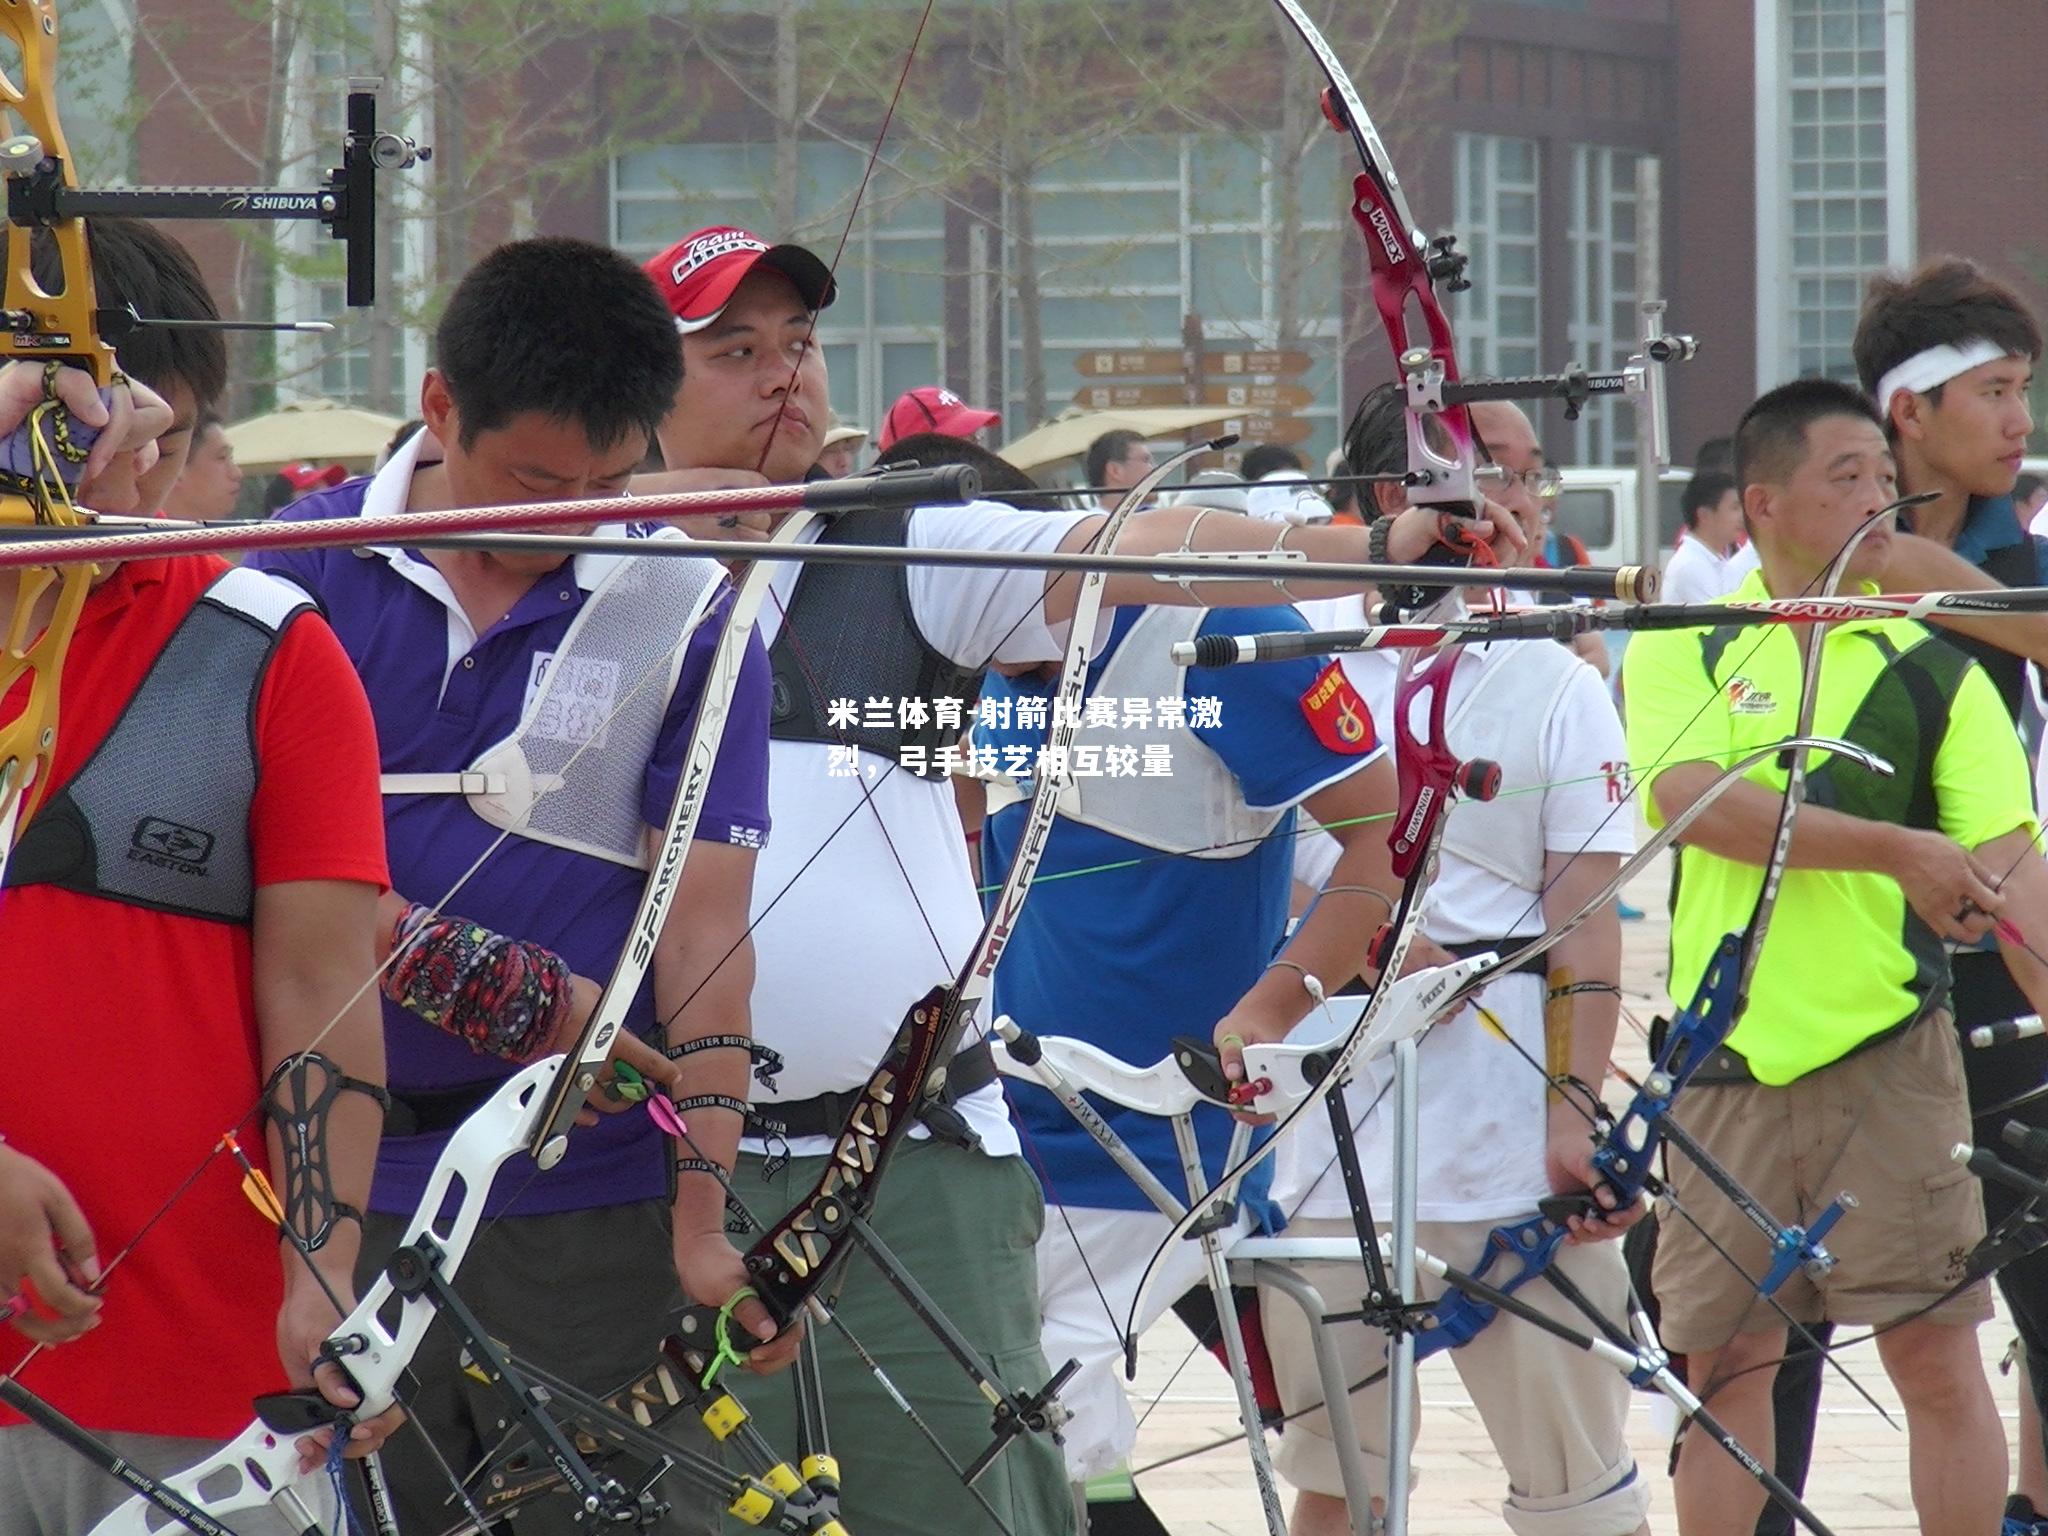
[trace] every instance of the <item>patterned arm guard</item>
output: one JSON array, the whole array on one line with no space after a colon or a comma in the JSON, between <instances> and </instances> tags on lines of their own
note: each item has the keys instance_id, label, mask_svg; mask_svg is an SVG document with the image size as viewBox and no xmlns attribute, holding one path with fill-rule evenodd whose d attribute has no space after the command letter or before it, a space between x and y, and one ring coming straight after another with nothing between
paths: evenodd
<instances>
[{"instance_id":1,"label":"patterned arm guard","mask_svg":"<svg viewBox=\"0 0 2048 1536\"><path fill-rule=\"evenodd\" d=\"M394 931L394 958L383 977L382 992L392 1002L432 1024L466 1040L475 1051L523 1063L544 1051L553 1041L573 1005L573 974L564 959L542 946L509 938L468 920L440 915L416 902L408 907Z\"/></svg>"}]
</instances>

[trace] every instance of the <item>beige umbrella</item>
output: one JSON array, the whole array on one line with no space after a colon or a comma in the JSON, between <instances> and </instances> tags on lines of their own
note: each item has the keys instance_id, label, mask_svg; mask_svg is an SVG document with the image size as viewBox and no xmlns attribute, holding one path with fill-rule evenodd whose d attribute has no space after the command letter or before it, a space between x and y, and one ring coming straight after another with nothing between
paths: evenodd
<instances>
[{"instance_id":1,"label":"beige umbrella","mask_svg":"<svg viewBox=\"0 0 2048 1536\"><path fill-rule=\"evenodd\" d=\"M320 464L339 462L356 469L370 469L404 419L351 407L325 398L293 401L275 411L226 427L226 436L242 468L256 472L274 472L289 463L308 461Z\"/></svg>"},{"instance_id":2,"label":"beige umbrella","mask_svg":"<svg viewBox=\"0 0 2048 1536\"><path fill-rule=\"evenodd\" d=\"M1018 468L1029 472L1065 459L1081 456L1098 436L1114 430L1132 430L1147 438L1171 436L1247 414L1242 407L1201 406L1142 408L1067 414L1010 442L1000 450L1001 456Z\"/></svg>"}]
</instances>

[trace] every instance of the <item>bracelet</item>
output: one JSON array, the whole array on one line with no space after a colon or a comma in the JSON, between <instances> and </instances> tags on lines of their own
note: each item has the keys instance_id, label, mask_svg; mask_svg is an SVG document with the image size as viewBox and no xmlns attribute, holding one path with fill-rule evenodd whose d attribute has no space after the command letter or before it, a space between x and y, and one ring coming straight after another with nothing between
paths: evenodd
<instances>
[{"instance_id":1,"label":"bracelet","mask_svg":"<svg viewBox=\"0 0 2048 1536\"><path fill-rule=\"evenodd\" d=\"M1392 563L1389 557L1389 544L1393 521L1391 517L1380 516L1374 519L1368 526L1367 541L1368 563L1383 565Z\"/></svg>"},{"instance_id":2,"label":"bracelet","mask_svg":"<svg viewBox=\"0 0 2048 1536\"><path fill-rule=\"evenodd\" d=\"M1586 1100L1585 1113L1598 1124L1605 1121L1607 1113L1604 1101L1592 1085L1570 1073L1566 1072L1549 1078L1549 1096L1559 1102L1564 1102L1566 1088L1577 1090Z\"/></svg>"},{"instance_id":3,"label":"bracelet","mask_svg":"<svg viewBox=\"0 0 2048 1536\"><path fill-rule=\"evenodd\" d=\"M1378 888L1360 885L1330 885L1322 887L1318 897L1342 893L1356 893L1365 894L1375 897L1384 904L1390 914L1396 909L1397 900Z\"/></svg>"},{"instance_id":4,"label":"bracelet","mask_svg":"<svg viewBox=\"0 0 2048 1536\"><path fill-rule=\"evenodd\" d=\"M1197 554L1195 546L1197 532L1201 524L1214 509L1203 505L1198 509L1184 532L1182 542L1177 552L1181 556L1191 557ZM1206 578L1183 574L1168 578L1172 583L1179 586L1184 595L1192 599L1193 605L1205 609L1210 606L1205 599L1196 597L1193 590L1196 584Z\"/></svg>"},{"instance_id":5,"label":"bracelet","mask_svg":"<svg viewBox=\"0 0 2048 1536\"><path fill-rule=\"evenodd\" d=\"M1281 957L1277 957L1270 962L1266 970L1283 967L1295 971L1301 978L1303 989L1315 1003L1322 1003L1326 995L1320 980L1299 963Z\"/></svg>"},{"instance_id":6,"label":"bracelet","mask_svg":"<svg viewBox=\"0 0 2048 1536\"><path fill-rule=\"evenodd\" d=\"M722 1093L703 1093L672 1101L677 1112L687 1114L703 1108L720 1108L745 1116L749 1115L749 1107L746 1101Z\"/></svg>"},{"instance_id":7,"label":"bracelet","mask_svg":"<svg viewBox=\"0 0 2048 1536\"><path fill-rule=\"evenodd\" d=\"M1290 578L1271 578L1270 582L1277 592L1291 603L1301 601L1289 588L1287 583ZM1270 553L1277 555L1287 551L1286 539L1292 531L1292 525L1283 524Z\"/></svg>"},{"instance_id":8,"label":"bracelet","mask_svg":"<svg viewBox=\"0 0 2048 1536\"><path fill-rule=\"evenodd\" d=\"M1555 1000L1582 994L1604 994L1619 997L1622 991L1617 984L1603 981L1589 980L1572 982L1549 988L1546 993L1547 1000Z\"/></svg>"}]
</instances>

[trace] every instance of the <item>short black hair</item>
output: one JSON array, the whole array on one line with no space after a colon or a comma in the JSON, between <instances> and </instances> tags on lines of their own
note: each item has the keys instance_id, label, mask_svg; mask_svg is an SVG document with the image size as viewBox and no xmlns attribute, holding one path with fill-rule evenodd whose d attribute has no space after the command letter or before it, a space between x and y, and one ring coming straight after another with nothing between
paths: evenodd
<instances>
[{"instance_id":1,"label":"short black hair","mask_svg":"<svg viewBox=\"0 0 2048 1536\"><path fill-rule=\"evenodd\" d=\"M1276 443L1259 443L1247 450L1241 460L1240 473L1247 481L1255 481L1278 470L1292 470L1305 473L1305 462L1292 448Z\"/></svg>"},{"instance_id":2,"label":"short black hair","mask_svg":"<svg viewBox=\"0 0 2048 1536\"><path fill-rule=\"evenodd\" d=\"M113 216L96 216L84 221L96 298L99 308L131 308L144 319L207 322L220 320L220 312L193 257L181 242L150 222ZM159 392L175 381L187 385L202 408L217 399L226 389L228 368L224 335L218 330L143 326L119 338L115 350L120 367L129 375ZM48 292L61 292L64 282L59 251L51 232L38 226L31 234L31 268L37 282Z\"/></svg>"},{"instance_id":3,"label":"short black hair","mask_svg":"<svg viewBox=\"0 0 2048 1536\"><path fill-rule=\"evenodd\" d=\"M1805 446L1806 429L1815 421L1838 415L1855 416L1881 428L1882 423L1870 398L1851 385L1830 379L1815 377L1799 379L1766 392L1745 411L1735 434L1736 481L1743 488L1763 481L1781 482L1790 475Z\"/></svg>"},{"instance_id":4,"label":"short black hair","mask_svg":"<svg viewBox=\"0 0 2048 1536\"><path fill-rule=\"evenodd\" d=\"M290 479L281 472L273 475L265 487L262 499L262 516L268 518L292 503L297 493Z\"/></svg>"},{"instance_id":5,"label":"short black hair","mask_svg":"<svg viewBox=\"0 0 2048 1536\"><path fill-rule=\"evenodd\" d=\"M1025 493L1042 494L1042 490L1029 475L993 451L971 440L927 431L898 439L878 456L875 467L900 467L914 463L927 469L949 464L970 466L980 471L983 497L999 501Z\"/></svg>"},{"instance_id":6,"label":"short black hair","mask_svg":"<svg viewBox=\"0 0 2048 1536\"><path fill-rule=\"evenodd\" d=\"M383 457L386 462L395 457L402 448L419 432L424 429L424 420L419 417L412 417L402 423L394 432L383 452Z\"/></svg>"},{"instance_id":7,"label":"short black hair","mask_svg":"<svg viewBox=\"0 0 2048 1536\"><path fill-rule=\"evenodd\" d=\"M1701 444L1692 463L1696 474L1711 472L1734 475L1734 452L1733 437L1723 435L1708 439Z\"/></svg>"},{"instance_id":8,"label":"short black hair","mask_svg":"<svg viewBox=\"0 0 2048 1536\"><path fill-rule=\"evenodd\" d=\"M1084 460L1085 485L1098 487L1104 485L1108 465L1126 460L1133 447L1145 440L1139 432L1123 429L1114 429L1098 436L1088 447Z\"/></svg>"},{"instance_id":9,"label":"short black hair","mask_svg":"<svg viewBox=\"0 0 2048 1536\"><path fill-rule=\"evenodd\" d=\"M2020 474L2015 480L2012 496L2016 503L2024 502L2038 492L2045 483L2042 476L2028 472Z\"/></svg>"},{"instance_id":10,"label":"short black hair","mask_svg":"<svg viewBox=\"0 0 2048 1536\"><path fill-rule=\"evenodd\" d=\"M1330 464L1329 471L1333 482L1324 489L1325 498L1336 512L1356 511L1359 502L1358 486L1348 480L1357 473L1346 459L1340 455Z\"/></svg>"},{"instance_id":11,"label":"short black hair","mask_svg":"<svg viewBox=\"0 0 2048 1536\"><path fill-rule=\"evenodd\" d=\"M599 449L623 443L635 432L651 436L669 413L682 376L681 350L670 311L641 267L613 250L576 238L542 237L502 244L472 267L457 286L435 332L435 360L461 417L461 446L529 411L578 426Z\"/></svg>"},{"instance_id":12,"label":"short black hair","mask_svg":"<svg viewBox=\"0 0 2048 1536\"><path fill-rule=\"evenodd\" d=\"M1344 454L1354 474L1375 476L1402 472L1407 466L1405 415L1406 398L1401 388L1391 382L1376 386L1362 399L1345 431Z\"/></svg>"},{"instance_id":13,"label":"short black hair","mask_svg":"<svg viewBox=\"0 0 2048 1536\"><path fill-rule=\"evenodd\" d=\"M2007 353L2038 361L2043 351L2043 335L2029 308L2011 287L1966 258L1945 256L1932 259L1907 276L1879 275L1867 288L1852 346L1858 376L1865 389L1874 392L1883 376L1905 360L1931 347L1985 338ZM1942 385L1924 392L1938 403Z\"/></svg>"},{"instance_id":14,"label":"short black hair","mask_svg":"<svg viewBox=\"0 0 2048 1536\"><path fill-rule=\"evenodd\" d=\"M1738 488L1733 475L1717 471L1702 472L1696 472L1686 484L1681 497L1681 508L1684 524L1688 529L1696 528L1701 514L1717 505L1727 493Z\"/></svg>"}]
</instances>

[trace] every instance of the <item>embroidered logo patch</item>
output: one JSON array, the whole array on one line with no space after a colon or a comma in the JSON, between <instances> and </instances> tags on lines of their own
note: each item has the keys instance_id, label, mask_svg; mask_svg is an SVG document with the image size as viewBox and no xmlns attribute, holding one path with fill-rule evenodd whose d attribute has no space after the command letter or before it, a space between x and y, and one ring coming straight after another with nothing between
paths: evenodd
<instances>
[{"instance_id":1,"label":"embroidered logo patch","mask_svg":"<svg viewBox=\"0 0 2048 1536\"><path fill-rule=\"evenodd\" d=\"M1317 739L1329 750L1348 755L1361 755L1376 749L1378 742L1368 709L1337 661L1329 663L1301 698L1302 711Z\"/></svg>"},{"instance_id":2,"label":"embroidered logo patch","mask_svg":"<svg viewBox=\"0 0 2048 1536\"><path fill-rule=\"evenodd\" d=\"M1773 694L1757 687L1746 677L1739 676L1730 680L1724 689L1731 714L1762 716L1776 714L1777 702Z\"/></svg>"},{"instance_id":3,"label":"embroidered logo patch","mask_svg":"<svg viewBox=\"0 0 2048 1536\"><path fill-rule=\"evenodd\" d=\"M129 859L187 875L205 876L215 840L211 833L156 817L146 817L137 824L131 836L131 845L127 853Z\"/></svg>"}]
</instances>

